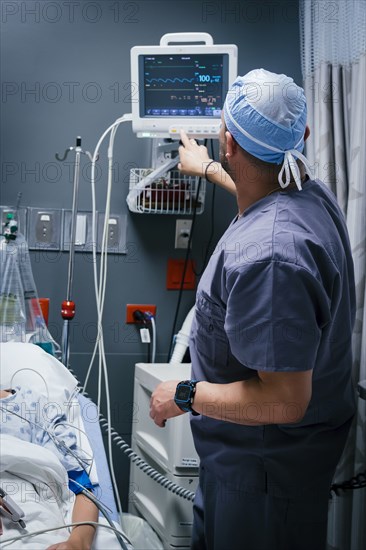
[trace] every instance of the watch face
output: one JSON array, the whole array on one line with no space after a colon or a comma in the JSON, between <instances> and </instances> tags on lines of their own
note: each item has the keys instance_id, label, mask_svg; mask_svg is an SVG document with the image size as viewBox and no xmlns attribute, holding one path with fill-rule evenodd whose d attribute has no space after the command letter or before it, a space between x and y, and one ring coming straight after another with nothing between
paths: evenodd
<instances>
[{"instance_id":1,"label":"watch face","mask_svg":"<svg viewBox=\"0 0 366 550\"><path fill-rule=\"evenodd\" d=\"M190 387L185 385L182 385L178 388L176 397L180 400L186 402L190 399L191 393L191 389Z\"/></svg>"}]
</instances>

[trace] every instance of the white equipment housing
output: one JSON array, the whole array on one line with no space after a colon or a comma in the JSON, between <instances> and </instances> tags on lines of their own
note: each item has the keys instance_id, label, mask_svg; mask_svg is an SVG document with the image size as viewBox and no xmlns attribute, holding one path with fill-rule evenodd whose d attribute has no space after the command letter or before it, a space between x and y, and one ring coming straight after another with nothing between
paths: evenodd
<instances>
[{"instance_id":1,"label":"white equipment housing","mask_svg":"<svg viewBox=\"0 0 366 550\"><path fill-rule=\"evenodd\" d=\"M191 364L148 364L138 363L135 368L134 402L137 408L132 430L132 449L160 473L173 482L193 492L197 489L199 459L194 447L189 421L189 415L185 414L169 420L164 429L157 427L149 416L150 399L153 391L160 382L172 379L183 380L191 378ZM193 515L192 509L193 503L174 494L150 478L131 461L130 479L131 489L129 504L129 511L144 518L157 533L163 542L164 548L190 548L190 543Z\"/></svg>"},{"instance_id":2,"label":"white equipment housing","mask_svg":"<svg viewBox=\"0 0 366 550\"><path fill-rule=\"evenodd\" d=\"M237 46L232 44L213 44L212 36L207 33L168 33L162 37L158 46L136 46L131 49L131 75L132 127L137 136L153 138L159 137L179 139L179 131L182 127L189 136L201 139L218 137L221 120L221 112L226 94L237 75Z\"/></svg>"}]
</instances>

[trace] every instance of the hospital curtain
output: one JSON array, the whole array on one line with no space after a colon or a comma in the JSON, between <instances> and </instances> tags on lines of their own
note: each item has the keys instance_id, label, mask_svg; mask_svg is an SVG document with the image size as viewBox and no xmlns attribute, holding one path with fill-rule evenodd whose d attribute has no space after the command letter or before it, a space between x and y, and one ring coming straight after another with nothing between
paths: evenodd
<instances>
[{"instance_id":1,"label":"hospital curtain","mask_svg":"<svg viewBox=\"0 0 366 550\"><path fill-rule=\"evenodd\" d=\"M366 0L334 0L330 2L319 0L300 0L300 22L302 69L308 108L308 122L311 132L307 145L306 153L317 177L333 190L346 217L350 238L355 270L357 309L353 341L354 364L353 371L355 383L366 378L366 138ZM366 547L366 489L357 489L332 498L329 509L328 550L359 550ZM335 482L341 482L366 469L366 401L358 400L357 416L344 453L337 468Z\"/></svg>"}]
</instances>

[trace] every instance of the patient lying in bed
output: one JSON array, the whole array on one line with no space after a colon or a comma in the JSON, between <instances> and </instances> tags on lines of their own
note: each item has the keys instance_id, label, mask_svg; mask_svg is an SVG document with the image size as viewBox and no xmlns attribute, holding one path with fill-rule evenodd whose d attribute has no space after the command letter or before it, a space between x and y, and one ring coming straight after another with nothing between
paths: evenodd
<instances>
[{"instance_id":1,"label":"patient lying in bed","mask_svg":"<svg viewBox=\"0 0 366 550\"><path fill-rule=\"evenodd\" d=\"M47 398L30 390L18 386L13 389L0 390L0 434L9 435L28 442L47 448L56 455L68 473L69 487L76 495L72 516L72 522L98 521L98 509L88 498L81 494L82 488L92 489L92 485L87 472L87 459L78 447L76 437L72 428L68 425L64 414L55 403L48 403ZM95 528L91 525L80 525L73 528L67 540L48 546L48 550L86 550L91 548L95 533ZM0 514L0 535L1 533L1 518Z\"/></svg>"}]
</instances>

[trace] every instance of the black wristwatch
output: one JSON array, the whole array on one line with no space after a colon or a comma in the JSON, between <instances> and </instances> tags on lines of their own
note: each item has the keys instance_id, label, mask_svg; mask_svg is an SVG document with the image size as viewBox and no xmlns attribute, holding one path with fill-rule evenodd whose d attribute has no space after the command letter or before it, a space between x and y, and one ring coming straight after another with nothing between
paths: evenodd
<instances>
[{"instance_id":1,"label":"black wristwatch","mask_svg":"<svg viewBox=\"0 0 366 550\"><path fill-rule=\"evenodd\" d=\"M175 393L174 400L176 404L182 411L186 412L190 412L195 416L199 415L192 407L194 397L196 389L196 385L198 381L194 380L187 380L178 383Z\"/></svg>"}]
</instances>

